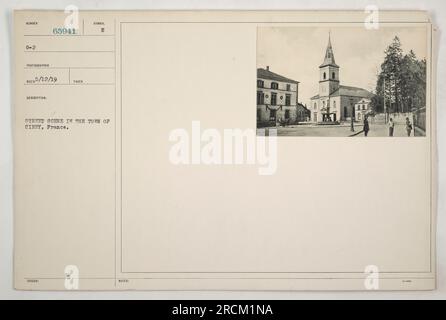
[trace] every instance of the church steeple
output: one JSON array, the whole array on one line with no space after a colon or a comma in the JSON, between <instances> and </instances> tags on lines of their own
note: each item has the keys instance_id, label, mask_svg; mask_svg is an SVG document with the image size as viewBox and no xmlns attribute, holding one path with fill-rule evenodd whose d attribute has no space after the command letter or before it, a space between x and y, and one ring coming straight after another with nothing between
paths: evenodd
<instances>
[{"instance_id":1,"label":"church steeple","mask_svg":"<svg viewBox=\"0 0 446 320\"><path fill-rule=\"evenodd\" d=\"M322 67L329 66L338 67L338 66L335 62L334 54L333 51L331 43L331 36L329 31L328 45L327 46L325 55L323 63L319 66Z\"/></svg>"},{"instance_id":2,"label":"church steeple","mask_svg":"<svg viewBox=\"0 0 446 320\"><path fill-rule=\"evenodd\" d=\"M339 87L339 66L336 64L333 52L331 41L331 36L329 32L328 44L327 46L323 63L319 67L320 78L319 85L319 95L322 97L329 96L336 91Z\"/></svg>"}]
</instances>

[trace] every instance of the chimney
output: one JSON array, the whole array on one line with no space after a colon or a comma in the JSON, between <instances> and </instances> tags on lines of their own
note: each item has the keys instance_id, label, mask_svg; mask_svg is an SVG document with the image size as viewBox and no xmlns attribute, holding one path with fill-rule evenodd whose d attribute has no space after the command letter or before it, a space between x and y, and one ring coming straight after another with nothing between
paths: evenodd
<instances>
[{"instance_id":1,"label":"chimney","mask_svg":"<svg viewBox=\"0 0 446 320\"><path fill-rule=\"evenodd\" d=\"M269 66L266 66L266 70L269 71Z\"/></svg>"}]
</instances>

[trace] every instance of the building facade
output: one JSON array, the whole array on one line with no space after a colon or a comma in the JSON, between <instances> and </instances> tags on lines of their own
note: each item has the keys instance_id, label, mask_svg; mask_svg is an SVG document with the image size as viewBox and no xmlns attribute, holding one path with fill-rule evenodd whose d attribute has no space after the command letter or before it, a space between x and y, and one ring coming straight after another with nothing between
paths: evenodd
<instances>
[{"instance_id":1,"label":"building facade","mask_svg":"<svg viewBox=\"0 0 446 320\"><path fill-rule=\"evenodd\" d=\"M370 92L362 88L340 85L340 75L339 71L340 67L336 64L330 38L329 35L328 43L323 63L319 67L319 93L311 98L310 109L312 122L332 122L350 120L352 116L356 120L355 105L362 99L369 99L374 95Z\"/></svg>"},{"instance_id":2,"label":"building facade","mask_svg":"<svg viewBox=\"0 0 446 320\"><path fill-rule=\"evenodd\" d=\"M355 119L359 121L364 120L365 115L367 115L372 111L370 107L371 100L369 99L363 98L355 104Z\"/></svg>"},{"instance_id":3,"label":"building facade","mask_svg":"<svg viewBox=\"0 0 446 320\"><path fill-rule=\"evenodd\" d=\"M257 69L257 123L266 125L275 122L293 124L308 118L303 114L306 113L306 108L302 105L298 103L299 82L270 71L269 67L267 65L266 69L260 68Z\"/></svg>"}]
</instances>

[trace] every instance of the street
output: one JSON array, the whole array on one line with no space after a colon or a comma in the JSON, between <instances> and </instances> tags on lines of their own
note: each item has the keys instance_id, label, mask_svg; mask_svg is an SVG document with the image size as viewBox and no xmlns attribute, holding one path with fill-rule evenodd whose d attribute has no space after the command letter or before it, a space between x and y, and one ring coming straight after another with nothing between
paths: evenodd
<instances>
[{"instance_id":1,"label":"street","mask_svg":"<svg viewBox=\"0 0 446 320\"><path fill-rule=\"evenodd\" d=\"M277 127L277 136L293 136L332 137L347 137L358 132L362 131L363 127L362 123L355 123L354 128L356 132L351 132L350 125L341 125L323 126L301 125L286 127ZM385 124L378 124L370 123L369 125L370 129L368 133L368 137L388 137L388 126ZM407 134L404 123L395 123L394 132L394 137L407 137ZM364 133L362 132L352 137L364 137ZM414 136L413 130L410 136Z\"/></svg>"}]
</instances>

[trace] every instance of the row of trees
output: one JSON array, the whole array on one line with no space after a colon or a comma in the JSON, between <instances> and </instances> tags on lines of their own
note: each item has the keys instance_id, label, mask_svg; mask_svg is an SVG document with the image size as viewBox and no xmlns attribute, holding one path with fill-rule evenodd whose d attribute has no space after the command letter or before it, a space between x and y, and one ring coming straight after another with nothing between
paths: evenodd
<instances>
[{"instance_id":1,"label":"row of trees","mask_svg":"<svg viewBox=\"0 0 446 320\"><path fill-rule=\"evenodd\" d=\"M412 50L408 53L404 55L400 40L396 35L392 42L385 51L385 56L384 61L381 65L381 69L378 75L376 87L376 95L372 99L372 107L375 112L408 112L415 108L420 108L425 106L426 98L426 59L418 60L415 54Z\"/></svg>"}]
</instances>

